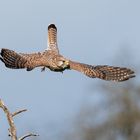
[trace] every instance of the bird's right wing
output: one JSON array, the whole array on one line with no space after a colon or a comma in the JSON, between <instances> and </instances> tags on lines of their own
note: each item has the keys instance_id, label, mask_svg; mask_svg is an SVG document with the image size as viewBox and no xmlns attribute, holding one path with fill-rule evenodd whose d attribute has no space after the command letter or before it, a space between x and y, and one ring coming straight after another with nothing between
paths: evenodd
<instances>
[{"instance_id":1,"label":"bird's right wing","mask_svg":"<svg viewBox=\"0 0 140 140\"><path fill-rule=\"evenodd\" d=\"M42 54L41 53L25 54L21 53L17 53L14 51L7 49L2 49L0 55L1 53L1 57L0 58L3 63L4 63L6 67L14 69L18 69L27 68L28 71L32 70L34 68L39 66L43 66L43 62L44 63L42 58Z\"/></svg>"},{"instance_id":2,"label":"bird's right wing","mask_svg":"<svg viewBox=\"0 0 140 140\"><path fill-rule=\"evenodd\" d=\"M59 52L58 46L57 43L57 29L55 25L54 24L50 24L48 27L48 46L47 50L49 50L53 51L58 54Z\"/></svg>"},{"instance_id":3,"label":"bird's right wing","mask_svg":"<svg viewBox=\"0 0 140 140\"><path fill-rule=\"evenodd\" d=\"M78 63L73 61L69 61L70 69L72 69L83 73L87 76L91 78L99 78L105 80L111 81L115 81L119 82L128 80L130 78L135 77L134 73L135 72L130 69L121 67L117 67L104 65L94 66L81 63Z\"/></svg>"}]
</instances>

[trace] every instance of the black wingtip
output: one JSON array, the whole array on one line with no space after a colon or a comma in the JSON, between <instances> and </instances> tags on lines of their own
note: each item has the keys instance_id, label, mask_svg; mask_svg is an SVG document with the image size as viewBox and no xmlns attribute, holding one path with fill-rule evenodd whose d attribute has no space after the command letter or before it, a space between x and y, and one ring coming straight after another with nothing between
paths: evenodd
<instances>
[{"instance_id":1,"label":"black wingtip","mask_svg":"<svg viewBox=\"0 0 140 140\"><path fill-rule=\"evenodd\" d=\"M133 78L137 76L134 74L132 75L128 78Z\"/></svg>"},{"instance_id":2,"label":"black wingtip","mask_svg":"<svg viewBox=\"0 0 140 140\"><path fill-rule=\"evenodd\" d=\"M2 48L0 54L2 56L2 58L5 50L5 49Z\"/></svg>"},{"instance_id":3,"label":"black wingtip","mask_svg":"<svg viewBox=\"0 0 140 140\"><path fill-rule=\"evenodd\" d=\"M48 30L51 28L53 28L57 30L56 26L54 25L56 24L51 24L48 26Z\"/></svg>"},{"instance_id":4,"label":"black wingtip","mask_svg":"<svg viewBox=\"0 0 140 140\"><path fill-rule=\"evenodd\" d=\"M4 64L4 61L2 57L0 57L0 59Z\"/></svg>"}]
</instances>

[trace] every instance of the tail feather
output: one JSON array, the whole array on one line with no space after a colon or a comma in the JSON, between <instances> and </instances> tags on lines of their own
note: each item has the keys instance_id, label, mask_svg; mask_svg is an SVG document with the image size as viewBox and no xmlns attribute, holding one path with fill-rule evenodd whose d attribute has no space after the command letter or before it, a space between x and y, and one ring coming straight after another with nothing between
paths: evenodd
<instances>
[{"instance_id":1,"label":"tail feather","mask_svg":"<svg viewBox=\"0 0 140 140\"><path fill-rule=\"evenodd\" d=\"M59 50L57 44L57 29L55 25L54 24L50 24L48 27L48 50L51 50L57 53L59 53Z\"/></svg>"}]
</instances>

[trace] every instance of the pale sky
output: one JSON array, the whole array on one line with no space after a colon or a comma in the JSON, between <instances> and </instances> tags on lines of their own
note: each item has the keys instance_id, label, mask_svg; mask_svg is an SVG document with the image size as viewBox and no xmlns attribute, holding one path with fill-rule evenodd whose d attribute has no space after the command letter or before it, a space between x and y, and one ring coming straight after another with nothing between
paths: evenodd
<instances>
[{"instance_id":1,"label":"pale sky","mask_svg":"<svg viewBox=\"0 0 140 140\"><path fill-rule=\"evenodd\" d=\"M122 66L130 66L135 70L139 61L140 43L140 0L119 0L115 1L109 0L72 0L68 1L62 0L57 1L51 0L11 0L13 1L7 0L4 1L0 0L0 48L6 48L21 52L27 53L42 51L47 48L47 26L51 23L55 23L58 29L58 43L61 54L68 58L85 63L96 65L99 64L103 64ZM18 128L19 136L29 131L40 133L40 138L49 139L55 139L60 130L70 126L73 119L84 102L87 102L92 94L94 104L95 103L99 102L103 99L98 94L98 90L96 87L97 83L102 83L105 82L97 79L90 79L79 73L74 71L65 71L64 74L51 72L47 70L43 72L38 68L30 72L23 70L14 70L8 69L0 62L0 98L4 100L5 104L9 107L11 111L15 111L16 109L27 108L28 112L22 114L15 118L15 122ZM8 125L4 115L0 110L0 135L3 139L7 138L7 132ZM126 52L130 52L131 59L130 59ZM119 55L123 57L116 60ZM89 90L92 84L93 90Z\"/></svg>"}]
</instances>

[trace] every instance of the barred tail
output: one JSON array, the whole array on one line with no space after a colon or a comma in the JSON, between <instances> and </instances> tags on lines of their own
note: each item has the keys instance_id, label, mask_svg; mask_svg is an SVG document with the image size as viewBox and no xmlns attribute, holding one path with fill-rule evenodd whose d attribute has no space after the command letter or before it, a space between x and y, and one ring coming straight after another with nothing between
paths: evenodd
<instances>
[{"instance_id":1,"label":"barred tail","mask_svg":"<svg viewBox=\"0 0 140 140\"><path fill-rule=\"evenodd\" d=\"M55 25L54 24L50 24L48 27L48 50L52 50L58 53L59 53L59 51L57 45L57 29Z\"/></svg>"},{"instance_id":2,"label":"barred tail","mask_svg":"<svg viewBox=\"0 0 140 140\"><path fill-rule=\"evenodd\" d=\"M54 24L50 24L48 27L48 41L50 45L58 44L57 43L57 29L55 25Z\"/></svg>"},{"instance_id":3,"label":"barred tail","mask_svg":"<svg viewBox=\"0 0 140 140\"><path fill-rule=\"evenodd\" d=\"M21 56L19 55L21 54L18 54L15 52L11 50L7 49L2 49L1 52L1 57L2 55L1 59L3 63L4 62L6 67L15 69L24 68L25 68L25 66L26 60Z\"/></svg>"}]
</instances>

